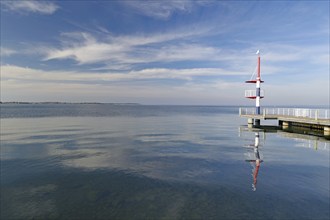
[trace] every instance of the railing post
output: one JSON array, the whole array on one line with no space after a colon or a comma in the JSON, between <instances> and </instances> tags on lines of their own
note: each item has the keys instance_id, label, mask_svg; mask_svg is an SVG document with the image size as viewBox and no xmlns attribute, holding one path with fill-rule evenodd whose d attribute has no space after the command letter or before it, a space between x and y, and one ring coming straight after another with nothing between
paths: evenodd
<instances>
[{"instance_id":1,"label":"railing post","mask_svg":"<svg viewBox=\"0 0 330 220\"><path fill-rule=\"evenodd\" d=\"M266 109L263 109L263 117L267 116L266 115Z\"/></svg>"},{"instance_id":2,"label":"railing post","mask_svg":"<svg viewBox=\"0 0 330 220\"><path fill-rule=\"evenodd\" d=\"M318 110L315 110L315 120L318 120Z\"/></svg>"}]
</instances>

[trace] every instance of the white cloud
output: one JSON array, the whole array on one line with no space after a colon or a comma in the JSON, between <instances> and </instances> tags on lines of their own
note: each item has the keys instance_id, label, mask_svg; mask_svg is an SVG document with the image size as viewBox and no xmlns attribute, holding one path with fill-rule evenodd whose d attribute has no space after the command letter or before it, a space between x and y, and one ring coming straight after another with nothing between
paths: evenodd
<instances>
[{"instance_id":1,"label":"white cloud","mask_svg":"<svg viewBox=\"0 0 330 220\"><path fill-rule=\"evenodd\" d=\"M52 14L56 12L59 8L59 6L52 2L42 1L32 1L26 0L22 1L18 0L19 1L2 1L1 4L2 4L8 9L13 11L22 12L38 13L43 14Z\"/></svg>"},{"instance_id":2,"label":"white cloud","mask_svg":"<svg viewBox=\"0 0 330 220\"><path fill-rule=\"evenodd\" d=\"M175 11L186 12L187 12L191 11L194 5L194 1L177 1L173 0L165 1L150 1L146 0L148 1L123 1L122 3L127 6L132 8L133 9L138 13L146 16L155 18L160 19L166 19L170 17Z\"/></svg>"},{"instance_id":3,"label":"white cloud","mask_svg":"<svg viewBox=\"0 0 330 220\"><path fill-rule=\"evenodd\" d=\"M17 66L6 65L1 67L1 92L3 100L54 101L93 101L116 102L131 102L173 104L244 104L248 105L252 103L244 98L244 90L250 88L243 82L231 82L220 76L229 75L242 75L242 72L233 72L218 68L173 69L160 68L146 69L138 71L130 71L123 73L114 72L102 73L84 73L71 71L47 71ZM306 84L306 82L297 82L293 81L283 85L273 85L268 83L262 86L266 91L266 97L262 102L263 105L268 104L314 104L327 103L329 99L329 81L322 79L315 79ZM200 76L215 76L212 81L203 81L194 79ZM161 79L172 80L176 84L166 83L162 83ZM34 100L28 99L32 96Z\"/></svg>"},{"instance_id":4,"label":"white cloud","mask_svg":"<svg viewBox=\"0 0 330 220\"><path fill-rule=\"evenodd\" d=\"M138 71L131 71L124 73L88 73L52 71L46 71L24 67L6 65L1 67L1 87L2 97L6 100L32 100L28 98L32 96L34 100L59 100L59 97L67 97L65 101L85 101L89 100L104 101L129 102L156 103L171 103L192 104L203 103L210 104L212 99L222 96L226 99L225 90L232 87L229 85L238 84L215 79L212 83L200 83L192 79L197 76L219 76L233 73L219 69L212 68L198 69L146 69ZM182 79L181 83L169 84L162 84L160 79L175 80Z\"/></svg>"},{"instance_id":5,"label":"white cloud","mask_svg":"<svg viewBox=\"0 0 330 220\"><path fill-rule=\"evenodd\" d=\"M17 53L18 52L12 49L1 47L0 46L0 51L1 57L9 56L13 55Z\"/></svg>"},{"instance_id":6,"label":"white cloud","mask_svg":"<svg viewBox=\"0 0 330 220\"><path fill-rule=\"evenodd\" d=\"M201 61L206 60L215 60L219 59L219 55L221 54L221 50L217 48L213 47L196 44L189 44L186 43L182 44L172 45L160 47L161 48L154 51L150 51L152 52L152 56L155 61L163 61L167 62L172 61L179 61L186 60L193 61L197 60Z\"/></svg>"},{"instance_id":7,"label":"white cloud","mask_svg":"<svg viewBox=\"0 0 330 220\"><path fill-rule=\"evenodd\" d=\"M156 34L144 36L120 36L114 37L110 35L106 35L107 40L99 40L90 34L81 32L61 34L66 38L63 42L63 48L54 48L44 49L45 56L44 60L59 59L71 59L75 60L80 64L85 64L101 62L104 63L130 64L139 63L147 63L159 61L173 61L186 60L190 57L194 61L197 57L201 58L202 52L213 57L215 50L213 48L200 45L193 45L189 46L184 44L175 47L171 46L163 46L172 41L178 41L203 34L206 30L192 31L181 31L170 33ZM201 53L194 53L198 51Z\"/></svg>"},{"instance_id":8,"label":"white cloud","mask_svg":"<svg viewBox=\"0 0 330 220\"><path fill-rule=\"evenodd\" d=\"M3 81L10 80L22 80L20 81L29 80L33 80L37 82L54 81L68 82L77 81L84 83L99 84L101 82L110 82L143 80L160 79L180 79L189 81L198 76L212 76L235 75L245 75L240 72L234 72L219 68L202 68L180 69L153 68L149 69L145 69L137 71L128 71L124 73L115 72L99 73L88 72L84 73L77 72L71 71L46 71L24 67L8 65L2 65L1 68L1 77Z\"/></svg>"},{"instance_id":9,"label":"white cloud","mask_svg":"<svg viewBox=\"0 0 330 220\"><path fill-rule=\"evenodd\" d=\"M152 85L127 85L119 84L108 85L86 84L82 84L74 82L69 83L49 82L40 83L29 81L23 83L15 80L11 80L3 82L1 87L2 101L22 100L23 101L63 101L78 102L82 101L105 102L136 102L148 104L223 104L227 101L234 105L235 97L225 96L228 91L212 89L207 90L207 86L202 88L197 85L187 85L183 86L167 85L160 86ZM236 96L241 100L243 96Z\"/></svg>"},{"instance_id":10,"label":"white cloud","mask_svg":"<svg viewBox=\"0 0 330 220\"><path fill-rule=\"evenodd\" d=\"M256 45L252 45L248 48L238 50L207 45L204 42L196 40L204 36L209 34L209 29L204 29L196 33L192 31L181 31L144 35L135 35L113 36L109 34L104 35L101 40L90 34L82 32L65 33L61 36L66 38L62 42L63 46L60 48L43 48L44 60L61 59L71 59L76 61L80 65L97 63L104 66L94 70L101 70L121 68L125 70L132 68L135 64L151 64L157 62L163 64L173 62L187 61L212 62L222 62L233 70L248 71L253 71L255 60L255 50L260 48L263 64L262 68L269 74L277 72L278 69L287 70L285 65L280 66L275 63L279 62L283 63L299 61L311 64L316 63L328 64L329 50L323 46L298 46L287 44L263 43ZM195 43L190 43L189 39L195 39Z\"/></svg>"}]
</instances>

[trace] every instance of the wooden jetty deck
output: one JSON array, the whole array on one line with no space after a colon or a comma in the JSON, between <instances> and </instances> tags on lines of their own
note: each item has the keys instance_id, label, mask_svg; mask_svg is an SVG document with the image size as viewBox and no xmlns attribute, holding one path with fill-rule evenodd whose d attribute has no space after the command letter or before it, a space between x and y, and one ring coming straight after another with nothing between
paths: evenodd
<instances>
[{"instance_id":1,"label":"wooden jetty deck","mask_svg":"<svg viewBox=\"0 0 330 220\"><path fill-rule=\"evenodd\" d=\"M330 109L313 109L291 108L262 108L262 114L256 114L255 108L239 108L239 115L249 119L248 123L251 124L255 120L278 120L280 126L286 127L290 126L305 127L312 129L324 130L324 134L327 136L330 135Z\"/></svg>"}]
</instances>

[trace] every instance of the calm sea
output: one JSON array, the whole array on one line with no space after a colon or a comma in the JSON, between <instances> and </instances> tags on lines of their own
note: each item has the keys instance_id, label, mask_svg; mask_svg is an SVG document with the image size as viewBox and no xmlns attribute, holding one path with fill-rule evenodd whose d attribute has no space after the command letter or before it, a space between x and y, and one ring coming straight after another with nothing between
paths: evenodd
<instances>
[{"instance_id":1,"label":"calm sea","mask_svg":"<svg viewBox=\"0 0 330 220\"><path fill-rule=\"evenodd\" d=\"M1 104L1 219L282 219L329 219L329 141L319 137L275 131L251 130L246 127L246 119L238 118L238 107L176 106L155 106L99 104L29 104L23 105Z\"/></svg>"}]
</instances>

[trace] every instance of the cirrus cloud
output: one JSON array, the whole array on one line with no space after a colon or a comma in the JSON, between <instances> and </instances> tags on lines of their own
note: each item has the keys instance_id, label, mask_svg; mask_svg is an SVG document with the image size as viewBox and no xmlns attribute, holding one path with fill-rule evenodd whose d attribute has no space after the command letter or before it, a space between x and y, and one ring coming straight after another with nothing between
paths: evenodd
<instances>
[{"instance_id":1,"label":"cirrus cloud","mask_svg":"<svg viewBox=\"0 0 330 220\"><path fill-rule=\"evenodd\" d=\"M5 8L12 11L21 12L36 13L48 15L55 13L59 8L59 6L52 2L42 1L2 1L1 4L5 6Z\"/></svg>"},{"instance_id":2,"label":"cirrus cloud","mask_svg":"<svg viewBox=\"0 0 330 220\"><path fill-rule=\"evenodd\" d=\"M1 47L0 46L0 51L1 57L9 56L13 55L17 53L18 52L12 49Z\"/></svg>"},{"instance_id":3,"label":"cirrus cloud","mask_svg":"<svg viewBox=\"0 0 330 220\"><path fill-rule=\"evenodd\" d=\"M123 1L122 3L127 6L132 8L133 9L138 13L146 16L151 17L158 19L168 19L174 12L178 11L183 12L187 12L191 11L194 6L197 2L198 1L177 1L173 0L165 1L152 1L148 0L146 1Z\"/></svg>"}]
</instances>

